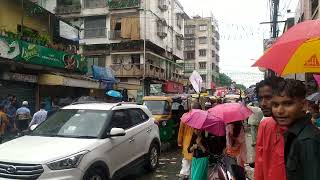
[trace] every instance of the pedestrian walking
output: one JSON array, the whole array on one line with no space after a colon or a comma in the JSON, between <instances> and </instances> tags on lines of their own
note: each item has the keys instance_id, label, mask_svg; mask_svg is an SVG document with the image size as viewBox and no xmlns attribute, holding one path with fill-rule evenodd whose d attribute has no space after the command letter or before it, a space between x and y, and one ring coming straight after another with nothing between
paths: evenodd
<instances>
[{"instance_id":1,"label":"pedestrian walking","mask_svg":"<svg viewBox=\"0 0 320 180\"><path fill-rule=\"evenodd\" d=\"M190 146L191 141L194 131L194 129L181 121L180 120L180 124L178 136L178 146L183 148L182 149L183 158L182 161L182 167L179 175L181 179L188 179L190 175L191 165L192 155L193 154L188 151L189 144ZM199 103L198 102L194 102L191 109L201 109L201 107Z\"/></svg>"},{"instance_id":2,"label":"pedestrian walking","mask_svg":"<svg viewBox=\"0 0 320 180\"><path fill-rule=\"evenodd\" d=\"M306 96L306 89L304 84L300 81L289 79L283 81L273 90L272 107L273 116L279 125L288 127L288 131L284 133L285 143L284 150L287 180L316 180L320 179L320 140L320 130L314 126L310 120L310 116L306 115L306 108L307 102L305 98Z\"/></svg>"},{"instance_id":3,"label":"pedestrian walking","mask_svg":"<svg viewBox=\"0 0 320 180\"><path fill-rule=\"evenodd\" d=\"M248 119L248 123L250 126L251 135L252 139L252 144L250 144L254 147L256 144L256 140L258 128L259 124L263 117L263 113L260 108L259 108L257 103L252 103L247 106L253 113Z\"/></svg>"},{"instance_id":4,"label":"pedestrian walking","mask_svg":"<svg viewBox=\"0 0 320 180\"><path fill-rule=\"evenodd\" d=\"M7 97L7 98L4 103L5 108L5 112L8 118L9 122L6 127L5 131L5 135L4 135L7 140L8 140L12 139L15 135L16 131L16 109L16 101L17 101L15 96L10 94Z\"/></svg>"},{"instance_id":5,"label":"pedestrian walking","mask_svg":"<svg viewBox=\"0 0 320 180\"><path fill-rule=\"evenodd\" d=\"M241 121L238 121L231 123L226 126L226 133L227 139L226 150L226 154L236 159L238 164L238 165L243 167L247 160L247 151L246 144L244 127Z\"/></svg>"},{"instance_id":6,"label":"pedestrian walking","mask_svg":"<svg viewBox=\"0 0 320 180\"><path fill-rule=\"evenodd\" d=\"M5 106L2 104L0 104L0 144L2 143L3 139L3 137L5 133L6 128L9 123L9 119L8 119L6 114L5 111Z\"/></svg>"},{"instance_id":7,"label":"pedestrian walking","mask_svg":"<svg viewBox=\"0 0 320 180\"><path fill-rule=\"evenodd\" d=\"M309 112L311 116L311 120L313 124L317 126L319 129L320 125L320 120L319 105L315 103L311 102L309 102L308 109Z\"/></svg>"},{"instance_id":8,"label":"pedestrian walking","mask_svg":"<svg viewBox=\"0 0 320 180\"><path fill-rule=\"evenodd\" d=\"M28 103L27 101L23 101L22 103L22 107L19 108L16 113L16 119L17 127L20 133L21 132L27 130L29 125L29 121L31 120L31 116L30 109L28 107Z\"/></svg>"},{"instance_id":9,"label":"pedestrian walking","mask_svg":"<svg viewBox=\"0 0 320 180\"><path fill-rule=\"evenodd\" d=\"M45 121L47 118L47 111L45 109L46 104L45 103L41 103L40 106L40 110L36 112L33 116L32 120L29 125L30 128L33 125L38 125Z\"/></svg>"},{"instance_id":10,"label":"pedestrian walking","mask_svg":"<svg viewBox=\"0 0 320 180\"><path fill-rule=\"evenodd\" d=\"M208 144L205 137L205 132L200 130L195 129L191 141L188 151L189 153L193 153L191 169L191 180L208 180L208 171L209 161Z\"/></svg>"},{"instance_id":11,"label":"pedestrian walking","mask_svg":"<svg viewBox=\"0 0 320 180\"><path fill-rule=\"evenodd\" d=\"M254 178L256 180L268 180L272 179L277 180L285 180L286 178L285 168L284 153L284 139L282 135L286 130L287 128L278 124L272 117L272 89L280 82L284 79L277 77L272 77L261 81L256 85L256 91L259 104L265 118L261 121L259 125L257 139L256 144L256 148Z\"/></svg>"}]
</instances>

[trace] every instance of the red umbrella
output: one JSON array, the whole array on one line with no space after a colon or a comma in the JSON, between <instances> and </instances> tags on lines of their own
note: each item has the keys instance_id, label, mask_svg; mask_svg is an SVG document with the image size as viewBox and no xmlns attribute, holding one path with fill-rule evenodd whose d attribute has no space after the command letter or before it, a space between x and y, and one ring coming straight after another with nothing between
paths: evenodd
<instances>
[{"instance_id":1,"label":"red umbrella","mask_svg":"<svg viewBox=\"0 0 320 180\"><path fill-rule=\"evenodd\" d=\"M271 47L253 66L262 67L272 70L281 75L291 74L293 73L312 72L319 71L319 68L314 67L320 65L315 61L317 58L316 56L318 52L317 48L314 47L319 44L314 38L320 38L320 20L309 20L298 24L292 27L279 38Z\"/></svg>"}]
</instances>

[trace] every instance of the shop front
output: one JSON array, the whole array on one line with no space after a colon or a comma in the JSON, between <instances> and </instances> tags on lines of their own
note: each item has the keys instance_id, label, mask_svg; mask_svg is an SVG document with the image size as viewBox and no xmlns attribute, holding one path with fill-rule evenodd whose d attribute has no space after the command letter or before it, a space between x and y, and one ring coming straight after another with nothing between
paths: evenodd
<instances>
[{"instance_id":1,"label":"shop front","mask_svg":"<svg viewBox=\"0 0 320 180\"><path fill-rule=\"evenodd\" d=\"M102 94L103 89L98 81L87 78L80 75L58 74L40 74L39 77L39 98L41 102L46 102L49 110L50 109L51 103L54 99L58 102L60 106L68 105L74 101L78 98L82 96L94 96L98 94Z\"/></svg>"},{"instance_id":2,"label":"shop front","mask_svg":"<svg viewBox=\"0 0 320 180\"><path fill-rule=\"evenodd\" d=\"M36 110L37 104L37 96L38 88L37 84L38 80L38 77L34 75L16 73L4 72L0 74L0 101L3 101L5 97L6 98L8 94L15 95L17 98L18 107L20 107L22 102L24 101L28 101L30 110L33 114Z\"/></svg>"}]
</instances>

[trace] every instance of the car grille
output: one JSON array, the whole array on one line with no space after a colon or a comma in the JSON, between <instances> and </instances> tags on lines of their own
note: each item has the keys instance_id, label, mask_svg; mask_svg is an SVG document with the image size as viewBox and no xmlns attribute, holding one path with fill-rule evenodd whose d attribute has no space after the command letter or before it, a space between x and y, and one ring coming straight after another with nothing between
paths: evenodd
<instances>
[{"instance_id":1,"label":"car grille","mask_svg":"<svg viewBox=\"0 0 320 180\"><path fill-rule=\"evenodd\" d=\"M19 179L23 179L34 180L38 178L44 171L42 165L28 164L9 163L5 162L0 162L0 178Z\"/></svg>"}]
</instances>

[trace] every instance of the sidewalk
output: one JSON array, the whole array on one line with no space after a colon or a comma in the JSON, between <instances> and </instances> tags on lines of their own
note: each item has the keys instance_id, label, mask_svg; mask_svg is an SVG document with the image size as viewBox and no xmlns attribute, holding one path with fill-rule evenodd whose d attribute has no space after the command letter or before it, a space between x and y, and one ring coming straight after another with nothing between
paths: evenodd
<instances>
[{"instance_id":1,"label":"sidewalk","mask_svg":"<svg viewBox=\"0 0 320 180\"><path fill-rule=\"evenodd\" d=\"M254 157L255 151L254 147L251 146L252 142L252 138L250 133L248 132L246 132L246 136L247 152L247 162L250 163L250 162L254 162ZM254 168L252 168L248 166L244 168L246 169L248 176L249 179L250 177L250 180L254 180Z\"/></svg>"}]
</instances>

